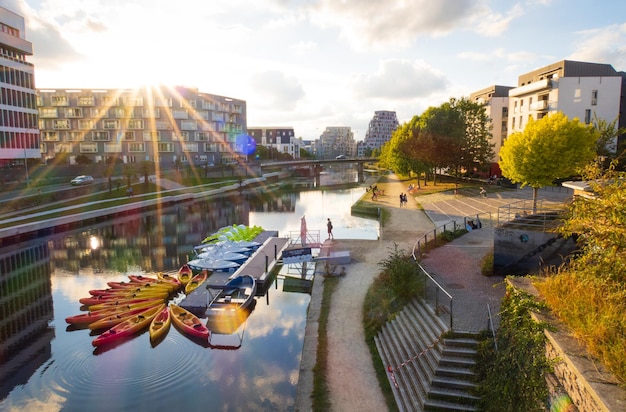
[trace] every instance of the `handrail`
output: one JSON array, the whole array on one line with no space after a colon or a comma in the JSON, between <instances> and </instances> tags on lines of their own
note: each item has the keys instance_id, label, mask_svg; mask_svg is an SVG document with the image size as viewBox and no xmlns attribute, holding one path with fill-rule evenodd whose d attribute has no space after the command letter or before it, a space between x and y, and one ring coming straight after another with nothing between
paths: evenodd
<instances>
[{"instance_id":1,"label":"handrail","mask_svg":"<svg viewBox=\"0 0 626 412\"><path fill-rule=\"evenodd\" d=\"M489 303L487 303L488 318L489 320L488 329L491 330L494 343L494 348L497 353L498 351L497 341L495 333L495 328L493 323L493 319Z\"/></svg>"},{"instance_id":2,"label":"handrail","mask_svg":"<svg viewBox=\"0 0 626 412\"><path fill-rule=\"evenodd\" d=\"M453 297L424 269L416 259L415 261L416 265L417 265L424 275L425 283L427 279L434 285L436 289L434 306L436 315L440 314L439 313L439 291L443 292L444 295L448 297L449 303L449 321L450 329L454 330L453 317L454 310L453 305ZM426 295L426 287L424 287L424 294ZM428 300L425 295L423 299Z\"/></svg>"}]
</instances>

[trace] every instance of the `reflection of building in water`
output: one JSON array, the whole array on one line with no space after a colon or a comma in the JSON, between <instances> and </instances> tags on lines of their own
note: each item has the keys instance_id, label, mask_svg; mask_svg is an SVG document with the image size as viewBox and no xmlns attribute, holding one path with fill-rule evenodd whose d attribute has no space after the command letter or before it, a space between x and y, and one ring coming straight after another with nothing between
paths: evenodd
<instances>
[{"instance_id":1,"label":"reflection of building in water","mask_svg":"<svg viewBox=\"0 0 626 412\"><path fill-rule=\"evenodd\" d=\"M53 319L53 307L50 277L50 258L47 243L41 243L36 245L22 244L0 250L0 400L5 398L15 386L26 383L34 372L51 357L50 343L54 336L54 330L47 325Z\"/></svg>"},{"instance_id":2,"label":"reflection of building in water","mask_svg":"<svg viewBox=\"0 0 626 412\"><path fill-rule=\"evenodd\" d=\"M76 274L83 273L125 272L131 267L138 267L145 271L165 271L180 267L198 244L207 236L221 228L233 224L249 224L249 208L247 202L235 196L193 202L135 215L117 217L110 221L95 224L91 227L67 232L61 236L56 236L50 240L51 256L53 268Z\"/></svg>"},{"instance_id":3,"label":"reflection of building in water","mask_svg":"<svg viewBox=\"0 0 626 412\"><path fill-rule=\"evenodd\" d=\"M256 212L278 212L282 213L287 212L295 212L296 203L299 197L299 193L289 193L279 194L270 192L262 195L259 195L249 198L250 206L250 210Z\"/></svg>"}]
</instances>

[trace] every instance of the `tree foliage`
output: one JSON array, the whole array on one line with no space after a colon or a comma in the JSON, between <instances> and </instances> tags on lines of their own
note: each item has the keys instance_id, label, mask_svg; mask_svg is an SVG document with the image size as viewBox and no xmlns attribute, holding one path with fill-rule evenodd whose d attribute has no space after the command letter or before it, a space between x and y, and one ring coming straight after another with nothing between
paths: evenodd
<instances>
[{"instance_id":1,"label":"tree foliage","mask_svg":"<svg viewBox=\"0 0 626 412\"><path fill-rule=\"evenodd\" d=\"M585 165L594 159L597 139L597 132L591 127L580 123L578 119L569 120L567 116L559 112L536 121L531 118L523 131L511 134L505 142L500 151L500 165L503 175L515 183L521 183L522 187L529 186L533 188L534 209L536 207L537 189L541 187L551 185L555 179L564 178L574 175Z\"/></svg>"},{"instance_id":2,"label":"tree foliage","mask_svg":"<svg viewBox=\"0 0 626 412\"><path fill-rule=\"evenodd\" d=\"M390 141L382 148L381 159L383 165L401 173L413 172L418 174L436 169L447 169L455 174L459 174L461 170L472 170L488 163L493 156L493 146L490 142L489 120L483 107L466 99L452 99L438 107L430 107L420 116L416 116L409 122L404 124L395 131Z\"/></svg>"},{"instance_id":3,"label":"tree foliage","mask_svg":"<svg viewBox=\"0 0 626 412\"><path fill-rule=\"evenodd\" d=\"M617 127L618 118L614 119L613 121L609 122L604 119L600 118L594 113L592 123L594 128L598 133L598 138L596 144L596 152L598 156L603 156L609 158L614 158L617 150L617 141L619 136L626 133L626 129Z\"/></svg>"}]
</instances>

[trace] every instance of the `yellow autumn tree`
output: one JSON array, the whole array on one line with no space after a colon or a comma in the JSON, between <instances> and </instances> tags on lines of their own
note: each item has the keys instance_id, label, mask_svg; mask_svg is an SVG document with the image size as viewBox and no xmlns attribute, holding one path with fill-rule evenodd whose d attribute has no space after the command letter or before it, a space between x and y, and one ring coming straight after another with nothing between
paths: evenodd
<instances>
[{"instance_id":1,"label":"yellow autumn tree","mask_svg":"<svg viewBox=\"0 0 626 412\"><path fill-rule=\"evenodd\" d=\"M537 190L541 187L551 185L555 179L563 178L574 175L584 166L594 159L596 143L598 139L598 134L591 125L582 124L577 118L570 120L564 114L557 112L536 121L531 118L523 131L511 134L506 140L499 153L501 173L514 183L520 183L521 187L528 186L533 187L533 210L536 210Z\"/></svg>"}]
</instances>

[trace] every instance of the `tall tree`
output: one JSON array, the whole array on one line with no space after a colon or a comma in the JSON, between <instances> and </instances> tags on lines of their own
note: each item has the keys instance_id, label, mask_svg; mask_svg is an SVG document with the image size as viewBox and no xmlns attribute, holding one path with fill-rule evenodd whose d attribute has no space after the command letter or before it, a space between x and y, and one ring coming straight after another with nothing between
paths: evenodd
<instances>
[{"instance_id":1,"label":"tall tree","mask_svg":"<svg viewBox=\"0 0 626 412\"><path fill-rule=\"evenodd\" d=\"M515 183L521 183L522 187L527 185L533 188L533 211L536 211L537 192L540 187L551 185L555 179L567 177L573 175L582 167L594 159L598 133L591 126L587 126L579 122L577 118L570 120L561 111L536 121L531 118L523 131L511 134L506 140L499 153L501 159L500 165L503 175Z\"/></svg>"},{"instance_id":2,"label":"tall tree","mask_svg":"<svg viewBox=\"0 0 626 412\"><path fill-rule=\"evenodd\" d=\"M618 136L626 133L626 129L617 127L618 118L614 119L613 121L609 122L604 119L600 118L594 113L592 122L593 126L598 132L598 138L596 146L596 152L598 156L602 156L611 159L615 157L617 149Z\"/></svg>"}]
</instances>

